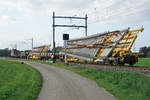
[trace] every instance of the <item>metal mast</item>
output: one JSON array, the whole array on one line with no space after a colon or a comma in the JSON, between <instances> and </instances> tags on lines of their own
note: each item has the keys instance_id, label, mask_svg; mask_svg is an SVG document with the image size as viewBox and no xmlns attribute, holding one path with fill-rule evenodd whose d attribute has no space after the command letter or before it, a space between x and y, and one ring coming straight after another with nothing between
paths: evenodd
<instances>
[{"instance_id":1,"label":"metal mast","mask_svg":"<svg viewBox=\"0 0 150 100\"><path fill-rule=\"evenodd\" d=\"M81 28L85 28L85 36L87 36L87 18L88 18L86 13L85 17L77 17L63 16L55 16L55 12L53 12L53 18L52 16L53 20L53 26L52 24L53 28L53 64L56 60L55 53L55 27L74 27ZM85 20L85 25L65 25L63 24L59 25L55 25L55 19L74 19Z\"/></svg>"}]
</instances>

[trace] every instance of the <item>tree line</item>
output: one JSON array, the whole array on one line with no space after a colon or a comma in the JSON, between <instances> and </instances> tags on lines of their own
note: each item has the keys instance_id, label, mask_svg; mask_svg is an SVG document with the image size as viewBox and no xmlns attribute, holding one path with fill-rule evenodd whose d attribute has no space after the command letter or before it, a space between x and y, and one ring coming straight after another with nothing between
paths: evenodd
<instances>
[{"instance_id":1,"label":"tree line","mask_svg":"<svg viewBox=\"0 0 150 100\"><path fill-rule=\"evenodd\" d=\"M11 53L11 52L12 51L7 48L3 49L0 49L0 56L5 57L9 57Z\"/></svg>"},{"instance_id":2,"label":"tree line","mask_svg":"<svg viewBox=\"0 0 150 100\"><path fill-rule=\"evenodd\" d=\"M143 46L145 47L141 47L139 51L143 53L144 54L140 56L143 57L150 57L150 47L149 47Z\"/></svg>"}]
</instances>

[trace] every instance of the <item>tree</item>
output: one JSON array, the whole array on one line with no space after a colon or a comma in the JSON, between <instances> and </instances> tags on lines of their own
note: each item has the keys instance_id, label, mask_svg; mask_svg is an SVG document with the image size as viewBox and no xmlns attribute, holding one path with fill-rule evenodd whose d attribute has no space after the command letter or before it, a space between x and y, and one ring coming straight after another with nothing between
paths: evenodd
<instances>
[{"instance_id":1,"label":"tree","mask_svg":"<svg viewBox=\"0 0 150 100\"><path fill-rule=\"evenodd\" d=\"M0 49L0 56L5 56L6 57L10 56L10 50L7 48L3 49Z\"/></svg>"},{"instance_id":2,"label":"tree","mask_svg":"<svg viewBox=\"0 0 150 100\"><path fill-rule=\"evenodd\" d=\"M148 47L144 46L146 47L142 47L140 48L140 52L144 53L144 54L140 56L142 57L147 57L148 53L149 51L150 53L150 47Z\"/></svg>"},{"instance_id":3,"label":"tree","mask_svg":"<svg viewBox=\"0 0 150 100\"><path fill-rule=\"evenodd\" d=\"M150 51L148 52L146 57L149 57L150 59Z\"/></svg>"}]
</instances>

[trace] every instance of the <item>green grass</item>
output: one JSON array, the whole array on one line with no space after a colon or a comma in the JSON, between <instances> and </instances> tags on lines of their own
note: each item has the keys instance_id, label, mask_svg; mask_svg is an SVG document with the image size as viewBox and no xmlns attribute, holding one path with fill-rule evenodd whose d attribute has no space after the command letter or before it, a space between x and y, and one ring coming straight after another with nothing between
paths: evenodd
<instances>
[{"instance_id":1,"label":"green grass","mask_svg":"<svg viewBox=\"0 0 150 100\"><path fill-rule=\"evenodd\" d=\"M114 95L121 100L150 100L150 77L147 76L142 74L127 72L123 72L107 70L92 68L90 68L82 66L71 66L62 64L58 64L46 63L48 64L62 68L64 68L68 70L70 70L83 76L91 79L96 81L98 85L103 87L108 91ZM44 61L43 63L45 63Z\"/></svg>"},{"instance_id":2,"label":"green grass","mask_svg":"<svg viewBox=\"0 0 150 100\"><path fill-rule=\"evenodd\" d=\"M139 58L138 63L135 64L135 66L143 66L150 67L150 58Z\"/></svg>"},{"instance_id":3,"label":"green grass","mask_svg":"<svg viewBox=\"0 0 150 100\"><path fill-rule=\"evenodd\" d=\"M42 79L40 73L34 69L29 66L25 64L21 64L20 62L12 61L4 59L0 59L0 100L36 100L37 97L40 91L42 84Z\"/></svg>"}]
</instances>

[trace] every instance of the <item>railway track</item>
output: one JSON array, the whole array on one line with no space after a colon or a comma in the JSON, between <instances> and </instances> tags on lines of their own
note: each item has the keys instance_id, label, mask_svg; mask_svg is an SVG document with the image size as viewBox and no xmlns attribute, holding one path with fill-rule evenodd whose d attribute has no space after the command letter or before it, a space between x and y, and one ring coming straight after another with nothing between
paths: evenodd
<instances>
[{"instance_id":1,"label":"railway track","mask_svg":"<svg viewBox=\"0 0 150 100\"><path fill-rule=\"evenodd\" d=\"M111 65L97 64L82 63L78 63L72 62L68 64L70 65L74 65L83 66L95 68L104 69L110 70L121 71L132 72L136 72L145 74L150 75L150 67L146 67L132 66L119 66Z\"/></svg>"}]
</instances>

